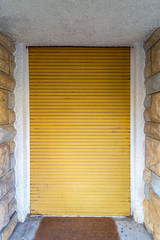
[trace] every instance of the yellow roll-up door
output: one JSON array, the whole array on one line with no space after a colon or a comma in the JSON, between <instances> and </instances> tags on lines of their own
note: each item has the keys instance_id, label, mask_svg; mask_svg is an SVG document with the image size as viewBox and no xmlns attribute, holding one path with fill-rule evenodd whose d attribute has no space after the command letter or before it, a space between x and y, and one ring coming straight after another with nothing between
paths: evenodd
<instances>
[{"instance_id":1,"label":"yellow roll-up door","mask_svg":"<svg viewBox=\"0 0 160 240\"><path fill-rule=\"evenodd\" d=\"M30 131L31 153L31 214L66 215L72 215L105 216L109 215L120 216L126 216L130 215L130 48L97 48L65 47L30 47L29 52L30 96Z\"/></svg>"}]
</instances>

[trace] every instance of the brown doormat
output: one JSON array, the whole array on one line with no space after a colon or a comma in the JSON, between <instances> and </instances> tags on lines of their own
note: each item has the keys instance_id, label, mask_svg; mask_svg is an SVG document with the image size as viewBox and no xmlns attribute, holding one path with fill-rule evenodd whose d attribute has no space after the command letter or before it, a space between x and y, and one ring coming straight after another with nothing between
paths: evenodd
<instances>
[{"instance_id":1,"label":"brown doormat","mask_svg":"<svg viewBox=\"0 0 160 240\"><path fill-rule=\"evenodd\" d=\"M34 240L120 240L116 225L113 219L112 218L98 217L46 217L41 220L41 221L38 229L35 236Z\"/></svg>"}]
</instances>

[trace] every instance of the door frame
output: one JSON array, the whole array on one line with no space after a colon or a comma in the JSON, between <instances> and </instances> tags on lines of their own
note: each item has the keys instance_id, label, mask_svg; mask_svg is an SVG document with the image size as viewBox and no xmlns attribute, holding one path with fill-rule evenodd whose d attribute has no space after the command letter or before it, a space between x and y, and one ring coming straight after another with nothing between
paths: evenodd
<instances>
[{"instance_id":1,"label":"door frame","mask_svg":"<svg viewBox=\"0 0 160 240\"><path fill-rule=\"evenodd\" d=\"M143 44L135 44L131 49L131 57L130 64L131 68L130 87L130 165L131 187L130 186L131 194L131 213L137 222L142 223L144 216L142 203L144 198L143 188L144 190L144 183L142 179L143 171L145 164L145 149L144 120L143 116L144 108L143 103L145 96L145 89L143 71L145 64L145 54L143 48ZM26 215L30 213L30 130L29 97L29 78L28 55L28 49L23 43L17 43L16 47L15 58L16 65L15 74L16 85L15 92L15 108L16 118L15 127L17 130L17 135L15 139L16 145L15 153L16 163L15 172L16 170L16 187L17 209L19 221L24 222Z\"/></svg>"}]
</instances>

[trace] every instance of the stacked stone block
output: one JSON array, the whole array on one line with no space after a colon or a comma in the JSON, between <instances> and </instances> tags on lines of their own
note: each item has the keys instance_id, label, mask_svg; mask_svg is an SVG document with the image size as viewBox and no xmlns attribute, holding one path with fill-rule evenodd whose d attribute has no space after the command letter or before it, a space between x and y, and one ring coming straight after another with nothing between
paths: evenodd
<instances>
[{"instance_id":1,"label":"stacked stone block","mask_svg":"<svg viewBox=\"0 0 160 240\"><path fill-rule=\"evenodd\" d=\"M143 203L145 214L145 223L149 231L152 232L155 240L160 240L160 28L158 28L145 43L144 48L146 55L146 61L144 73L145 77L146 91L146 96L144 104L146 108L144 115L145 119L146 148L146 154L145 158L146 160L145 164L146 166L144 170L143 178L145 182L145 189L144 187L145 199Z\"/></svg>"},{"instance_id":2,"label":"stacked stone block","mask_svg":"<svg viewBox=\"0 0 160 240\"><path fill-rule=\"evenodd\" d=\"M7 37L0 33L0 240L6 240L8 239L17 223L17 212L16 214L17 203L15 197L16 192L15 187L15 169L14 171L15 163L14 153L15 145L14 138L16 134L16 131L14 127L15 117L14 107L15 101L13 92L15 87L15 81L13 75L15 67L13 52L15 51L15 47L13 43Z\"/></svg>"}]
</instances>

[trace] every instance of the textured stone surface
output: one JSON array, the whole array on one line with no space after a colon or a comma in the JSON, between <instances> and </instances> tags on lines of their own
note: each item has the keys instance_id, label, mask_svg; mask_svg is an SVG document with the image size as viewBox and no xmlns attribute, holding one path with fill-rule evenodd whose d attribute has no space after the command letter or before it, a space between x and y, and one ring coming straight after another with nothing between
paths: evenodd
<instances>
[{"instance_id":1,"label":"textured stone surface","mask_svg":"<svg viewBox=\"0 0 160 240\"><path fill-rule=\"evenodd\" d=\"M2 228L7 224L8 224L9 220L8 205L8 197L6 196L0 200L0 232Z\"/></svg>"},{"instance_id":2,"label":"textured stone surface","mask_svg":"<svg viewBox=\"0 0 160 240\"><path fill-rule=\"evenodd\" d=\"M152 172L147 168L145 168L143 172L143 179L145 182L146 183L149 185L151 180L152 174Z\"/></svg>"},{"instance_id":3,"label":"textured stone surface","mask_svg":"<svg viewBox=\"0 0 160 240\"><path fill-rule=\"evenodd\" d=\"M15 128L11 125L10 126L0 127L0 144L11 140L15 137L16 133L16 132Z\"/></svg>"},{"instance_id":4,"label":"textured stone surface","mask_svg":"<svg viewBox=\"0 0 160 240\"><path fill-rule=\"evenodd\" d=\"M9 112L7 107L8 103L8 92L4 90L1 90L0 88L0 125L4 125L9 123Z\"/></svg>"},{"instance_id":5,"label":"textured stone surface","mask_svg":"<svg viewBox=\"0 0 160 240\"><path fill-rule=\"evenodd\" d=\"M17 202L15 198L14 198L10 201L12 202L9 202L8 208L9 214L10 218L15 211L16 211L17 207Z\"/></svg>"},{"instance_id":6,"label":"textured stone surface","mask_svg":"<svg viewBox=\"0 0 160 240\"><path fill-rule=\"evenodd\" d=\"M15 187L14 187L8 192L7 197L8 195L8 202L11 202L14 197L15 197L16 191Z\"/></svg>"},{"instance_id":7,"label":"textured stone surface","mask_svg":"<svg viewBox=\"0 0 160 240\"><path fill-rule=\"evenodd\" d=\"M14 168L16 163L15 156L13 153L10 157L10 169L13 169Z\"/></svg>"},{"instance_id":8,"label":"textured stone surface","mask_svg":"<svg viewBox=\"0 0 160 240\"><path fill-rule=\"evenodd\" d=\"M9 91L8 94L8 107L9 109L13 109L15 106L15 97L14 93Z\"/></svg>"},{"instance_id":9,"label":"textured stone surface","mask_svg":"<svg viewBox=\"0 0 160 240\"><path fill-rule=\"evenodd\" d=\"M6 195L8 191L14 187L15 183L15 174L14 170L11 170L10 172L5 175L1 178L0 179L0 199Z\"/></svg>"},{"instance_id":10,"label":"textured stone surface","mask_svg":"<svg viewBox=\"0 0 160 240\"><path fill-rule=\"evenodd\" d=\"M158 123L146 123L145 126L145 131L146 135L154 138L160 140L160 124Z\"/></svg>"},{"instance_id":11,"label":"textured stone surface","mask_svg":"<svg viewBox=\"0 0 160 240\"><path fill-rule=\"evenodd\" d=\"M151 120L154 122L160 122L160 92L153 94L152 95L152 99L151 114Z\"/></svg>"},{"instance_id":12,"label":"textured stone surface","mask_svg":"<svg viewBox=\"0 0 160 240\"><path fill-rule=\"evenodd\" d=\"M9 110L9 124L13 124L14 123L16 119L15 112L13 110Z\"/></svg>"},{"instance_id":13,"label":"textured stone surface","mask_svg":"<svg viewBox=\"0 0 160 240\"><path fill-rule=\"evenodd\" d=\"M149 63L145 66L144 71L144 76L145 78L149 78L151 75L151 63Z\"/></svg>"},{"instance_id":14,"label":"textured stone surface","mask_svg":"<svg viewBox=\"0 0 160 240\"><path fill-rule=\"evenodd\" d=\"M144 189L144 193L145 197L149 202L150 199L150 190L149 186L145 183Z\"/></svg>"},{"instance_id":15,"label":"textured stone surface","mask_svg":"<svg viewBox=\"0 0 160 240\"><path fill-rule=\"evenodd\" d=\"M152 94L151 103L152 101L151 108L146 108L145 112L144 113L145 121L156 122L160 122L160 92Z\"/></svg>"},{"instance_id":16,"label":"textured stone surface","mask_svg":"<svg viewBox=\"0 0 160 240\"><path fill-rule=\"evenodd\" d=\"M154 45L160 38L160 28L157 28L152 34L149 39L145 42L144 47L145 51L146 51Z\"/></svg>"},{"instance_id":17,"label":"textured stone surface","mask_svg":"<svg viewBox=\"0 0 160 240\"><path fill-rule=\"evenodd\" d=\"M10 55L10 75L13 76L16 64L15 66L15 57L12 55Z\"/></svg>"},{"instance_id":18,"label":"textured stone surface","mask_svg":"<svg viewBox=\"0 0 160 240\"><path fill-rule=\"evenodd\" d=\"M0 145L0 178L6 173L10 170L10 166L9 153L10 155L9 148L9 144L7 143L3 143L5 144Z\"/></svg>"},{"instance_id":19,"label":"textured stone surface","mask_svg":"<svg viewBox=\"0 0 160 240\"><path fill-rule=\"evenodd\" d=\"M149 137L146 137L146 163L147 167L157 174L158 175L160 176L160 141L154 139Z\"/></svg>"},{"instance_id":20,"label":"textured stone surface","mask_svg":"<svg viewBox=\"0 0 160 240\"><path fill-rule=\"evenodd\" d=\"M151 95L148 95L145 97L144 106L147 108L151 107Z\"/></svg>"},{"instance_id":21,"label":"textured stone surface","mask_svg":"<svg viewBox=\"0 0 160 240\"><path fill-rule=\"evenodd\" d=\"M0 41L1 45L2 45L8 50L12 53L15 51L15 46L13 42L7 37L3 34L1 32L0 34Z\"/></svg>"},{"instance_id":22,"label":"textured stone surface","mask_svg":"<svg viewBox=\"0 0 160 240\"><path fill-rule=\"evenodd\" d=\"M157 175L152 172L152 176L150 184L153 191L160 199L160 176Z\"/></svg>"},{"instance_id":23,"label":"textured stone surface","mask_svg":"<svg viewBox=\"0 0 160 240\"><path fill-rule=\"evenodd\" d=\"M146 52L145 65L148 65L146 64L151 63L151 49L148 49Z\"/></svg>"},{"instance_id":24,"label":"textured stone surface","mask_svg":"<svg viewBox=\"0 0 160 240\"><path fill-rule=\"evenodd\" d=\"M144 74L146 78L145 82L146 86L146 92L147 94L144 104L146 108L144 115L145 121L146 121L144 130L146 135L146 165L150 170L145 169L144 171L143 178L145 182L144 193L146 198L143 203L144 208L145 212L145 223L148 229L148 230L152 232L154 236L154 240L160 240L160 28L158 28L151 36L147 41L144 46L146 53L146 61Z\"/></svg>"},{"instance_id":25,"label":"textured stone surface","mask_svg":"<svg viewBox=\"0 0 160 240\"><path fill-rule=\"evenodd\" d=\"M12 54L15 50L14 44L6 37L0 33L0 145L0 205L0 230L3 228L2 232L0 232L0 239L7 240L13 230L15 226L15 219L10 221L9 217L15 212L17 205L15 198L15 171L14 173L15 160L13 152L14 152L15 144L13 140L16 134L16 130L12 124L14 123L15 119L15 114L13 110L15 103L15 97L13 92L15 85L15 81L13 77L15 66L14 57ZM6 224L8 224L6 228Z\"/></svg>"},{"instance_id":26,"label":"textured stone surface","mask_svg":"<svg viewBox=\"0 0 160 240\"><path fill-rule=\"evenodd\" d=\"M13 140L9 142L10 150L10 154L13 154L15 149L15 140L14 142Z\"/></svg>"},{"instance_id":27,"label":"textured stone surface","mask_svg":"<svg viewBox=\"0 0 160 240\"><path fill-rule=\"evenodd\" d=\"M151 94L157 92L159 92L160 90L160 73L158 73L149 78L148 79L146 82L146 90L147 94Z\"/></svg>"},{"instance_id":28,"label":"textured stone surface","mask_svg":"<svg viewBox=\"0 0 160 240\"><path fill-rule=\"evenodd\" d=\"M153 233L153 223L150 218L149 205L150 204L148 200L146 199L144 199L143 203L143 207L145 211L145 214L144 221L146 225L146 226L151 233Z\"/></svg>"},{"instance_id":29,"label":"textured stone surface","mask_svg":"<svg viewBox=\"0 0 160 240\"><path fill-rule=\"evenodd\" d=\"M5 90L0 89L0 125L5 125L9 124L14 123L15 119L15 112L13 110L9 110L8 107L8 92ZM10 105L13 105L13 103L9 102ZM11 99L10 99L11 101L13 100ZM14 98L13 101L14 103Z\"/></svg>"},{"instance_id":30,"label":"textured stone surface","mask_svg":"<svg viewBox=\"0 0 160 240\"><path fill-rule=\"evenodd\" d=\"M144 118L146 122L150 122L151 120L151 108L146 108L144 112Z\"/></svg>"},{"instance_id":31,"label":"textured stone surface","mask_svg":"<svg viewBox=\"0 0 160 240\"><path fill-rule=\"evenodd\" d=\"M0 71L0 88L2 88L8 90L12 90L13 91L15 87L15 80L10 76Z\"/></svg>"},{"instance_id":32,"label":"textured stone surface","mask_svg":"<svg viewBox=\"0 0 160 240\"><path fill-rule=\"evenodd\" d=\"M3 240L8 240L16 226L18 221L18 217L16 212L11 218L10 222L8 224L2 231L0 234L0 239ZM18 238L15 240L22 240L22 238Z\"/></svg>"},{"instance_id":33,"label":"textured stone surface","mask_svg":"<svg viewBox=\"0 0 160 240\"><path fill-rule=\"evenodd\" d=\"M150 192L150 196L149 211L149 216L150 220L153 224L153 232L154 240L159 240L160 238L160 198L157 197L155 193L151 190Z\"/></svg>"},{"instance_id":34,"label":"textured stone surface","mask_svg":"<svg viewBox=\"0 0 160 240\"><path fill-rule=\"evenodd\" d=\"M0 71L2 71L8 74L9 74L10 68L10 55L8 51L0 44Z\"/></svg>"},{"instance_id":35,"label":"textured stone surface","mask_svg":"<svg viewBox=\"0 0 160 240\"><path fill-rule=\"evenodd\" d=\"M149 49L146 53L146 58L144 72L144 77L146 78L150 77L152 72L151 71L151 50Z\"/></svg>"},{"instance_id":36,"label":"textured stone surface","mask_svg":"<svg viewBox=\"0 0 160 240\"><path fill-rule=\"evenodd\" d=\"M152 74L154 74L160 71L160 39L154 46L153 44L152 51Z\"/></svg>"}]
</instances>

